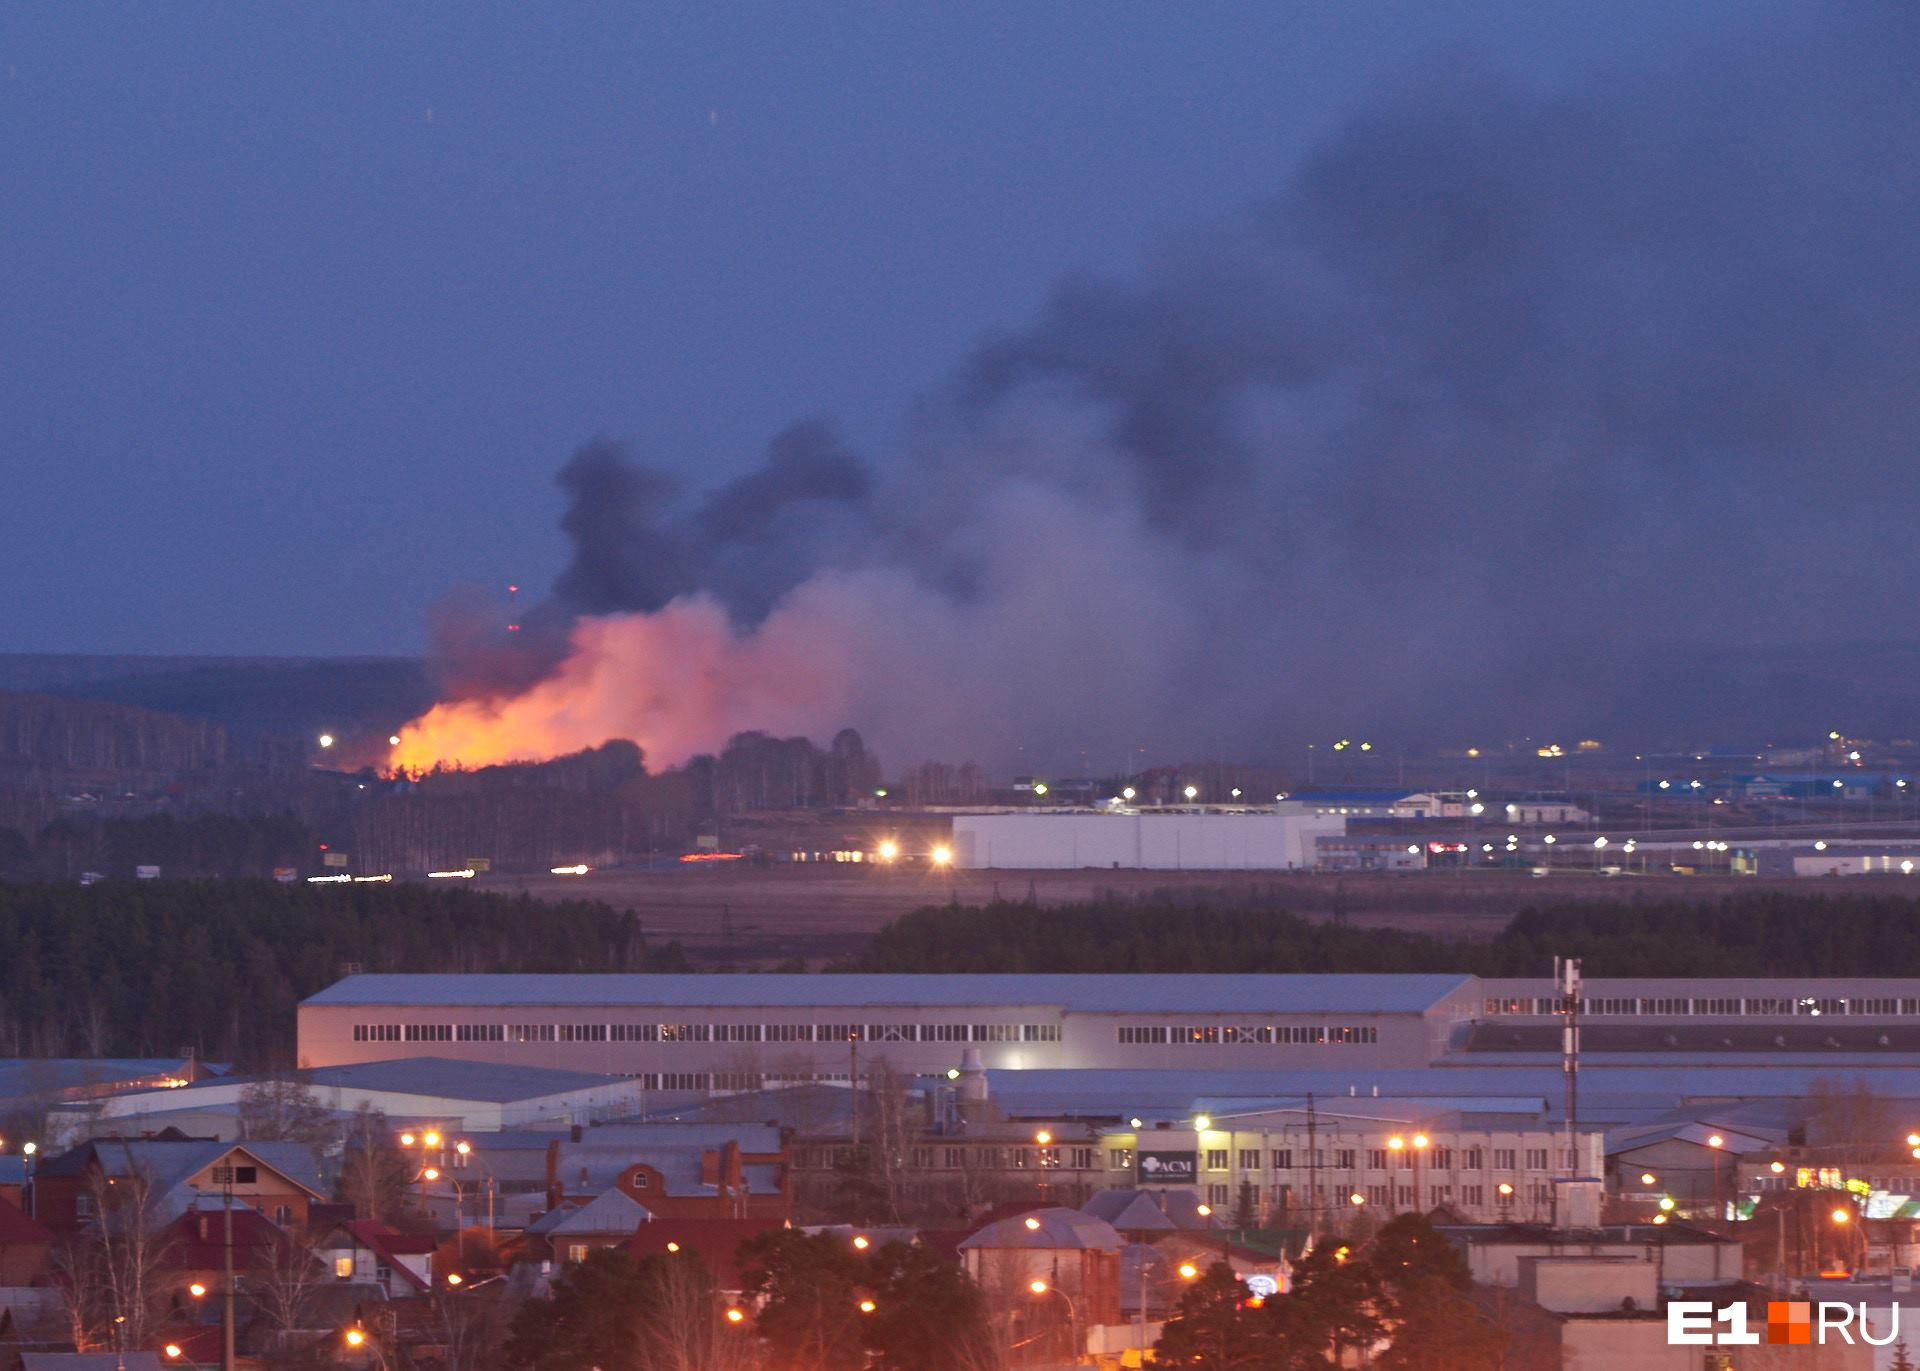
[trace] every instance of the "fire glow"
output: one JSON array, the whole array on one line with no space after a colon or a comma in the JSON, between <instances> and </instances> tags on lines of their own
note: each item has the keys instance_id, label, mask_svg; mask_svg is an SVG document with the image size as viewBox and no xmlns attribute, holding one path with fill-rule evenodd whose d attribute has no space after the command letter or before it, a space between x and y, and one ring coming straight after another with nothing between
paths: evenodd
<instances>
[{"instance_id":1,"label":"fire glow","mask_svg":"<svg viewBox=\"0 0 1920 1371\"><path fill-rule=\"evenodd\" d=\"M777 614L750 636L735 634L722 607L707 597L690 595L654 613L586 618L573 627L569 654L547 678L512 697L443 702L401 729L389 763L395 772L420 773L441 765L470 768L551 758L623 738L640 744L650 766L676 766L749 727L801 732L835 716L846 693L838 656L820 651L816 633L803 628L796 614Z\"/></svg>"}]
</instances>

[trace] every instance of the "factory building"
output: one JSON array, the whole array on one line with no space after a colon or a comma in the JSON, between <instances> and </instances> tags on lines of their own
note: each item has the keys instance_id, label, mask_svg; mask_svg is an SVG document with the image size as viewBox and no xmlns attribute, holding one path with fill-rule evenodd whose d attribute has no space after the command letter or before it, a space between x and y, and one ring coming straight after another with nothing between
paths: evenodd
<instances>
[{"instance_id":1,"label":"factory building","mask_svg":"<svg viewBox=\"0 0 1920 1371\"><path fill-rule=\"evenodd\" d=\"M299 1056L314 1069L407 1056L628 1078L644 1091L691 1098L818 1081L847 1081L882 1064L901 1075L942 1075L971 1047L992 1071L1337 1072L1352 1082L1435 1065L1515 1066L1558 1061L1561 1023L1551 981L1446 975L551 975L357 975L307 1000L299 1010ZM1920 1058L1920 979L1589 979L1583 1000L1583 1048L1591 1065L1636 1063L1649 1070L1696 1063L1815 1065L1834 1071L1908 1064Z\"/></svg>"},{"instance_id":2,"label":"factory building","mask_svg":"<svg viewBox=\"0 0 1920 1371\"><path fill-rule=\"evenodd\" d=\"M1285 804L1261 809L1149 810L1064 810L956 816L953 822L953 864L964 869L1029 869L1281 870L1314 868L1317 862L1316 839L1345 833L1347 820L1338 815L1311 812L1299 805Z\"/></svg>"},{"instance_id":3,"label":"factory building","mask_svg":"<svg viewBox=\"0 0 1920 1371\"><path fill-rule=\"evenodd\" d=\"M846 1080L880 1060L903 1074L935 1074L953 1068L970 1046L990 1069L1143 1068L1200 1070L1338 1067L1365 1071L1426 1064L1438 1056L1483 1001L1476 978L1459 975L981 975L356 975L310 998L299 1009L299 1058L316 1068L395 1057L436 1057L632 1077L649 1090L694 1094L742 1091L817 1080Z\"/></svg>"}]
</instances>

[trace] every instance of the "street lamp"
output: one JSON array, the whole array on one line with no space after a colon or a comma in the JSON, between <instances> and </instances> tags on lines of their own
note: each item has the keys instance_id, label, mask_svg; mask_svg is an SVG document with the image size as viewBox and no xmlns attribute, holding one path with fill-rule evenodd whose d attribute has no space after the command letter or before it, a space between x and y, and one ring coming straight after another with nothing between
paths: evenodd
<instances>
[{"instance_id":1,"label":"street lamp","mask_svg":"<svg viewBox=\"0 0 1920 1371\"><path fill-rule=\"evenodd\" d=\"M347 1347L356 1352L365 1349L371 1350L375 1356L377 1365L385 1371L388 1365L384 1352L377 1341L361 1327L356 1325L346 1329L343 1336Z\"/></svg>"},{"instance_id":2,"label":"street lamp","mask_svg":"<svg viewBox=\"0 0 1920 1371\"><path fill-rule=\"evenodd\" d=\"M1707 1145L1711 1149L1712 1181L1714 1201L1714 1219L1716 1224L1724 1218L1720 1161L1720 1154L1726 1142L1722 1135L1714 1133L1707 1140Z\"/></svg>"},{"instance_id":3,"label":"street lamp","mask_svg":"<svg viewBox=\"0 0 1920 1371\"><path fill-rule=\"evenodd\" d=\"M1183 793L1186 799L1190 802L1194 801L1197 797L1199 792L1196 786L1190 784L1186 786Z\"/></svg>"},{"instance_id":4,"label":"street lamp","mask_svg":"<svg viewBox=\"0 0 1920 1371\"><path fill-rule=\"evenodd\" d=\"M1058 1295L1067 1305L1069 1324L1069 1337L1072 1359L1075 1363L1079 1362L1082 1350L1078 1330L1077 1312L1070 1296L1065 1291L1052 1286L1045 1279L1035 1278L1029 1282L1029 1290L1037 1298L1052 1294Z\"/></svg>"}]
</instances>

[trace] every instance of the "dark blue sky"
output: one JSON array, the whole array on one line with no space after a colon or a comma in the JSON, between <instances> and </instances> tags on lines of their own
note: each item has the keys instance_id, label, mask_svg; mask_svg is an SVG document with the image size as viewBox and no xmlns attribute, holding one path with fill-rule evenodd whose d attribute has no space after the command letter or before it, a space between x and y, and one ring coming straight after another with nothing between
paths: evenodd
<instances>
[{"instance_id":1,"label":"dark blue sky","mask_svg":"<svg viewBox=\"0 0 1920 1371\"><path fill-rule=\"evenodd\" d=\"M968 5L9 5L0 19L0 651L407 652L421 647L426 606L455 585L518 580L538 593L565 560L553 474L575 445L602 432L704 484L747 469L775 431L804 414L832 417L857 450L885 464L913 403L986 334L1027 322L1064 269L1126 270L1160 232L1275 187L1292 161L1367 96L1437 52L1467 56L1539 85L1685 47L1724 24L1769 21L1751 0L1676 8L1661 0L1444 6L1426 0L1230 5L1031 4Z\"/></svg>"}]
</instances>

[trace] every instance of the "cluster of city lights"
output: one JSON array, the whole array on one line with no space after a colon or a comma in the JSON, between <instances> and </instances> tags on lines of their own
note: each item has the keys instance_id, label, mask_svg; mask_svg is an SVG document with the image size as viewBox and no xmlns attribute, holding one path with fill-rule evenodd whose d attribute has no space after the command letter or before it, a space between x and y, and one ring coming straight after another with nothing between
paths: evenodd
<instances>
[{"instance_id":1,"label":"cluster of city lights","mask_svg":"<svg viewBox=\"0 0 1920 1371\"><path fill-rule=\"evenodd\" d=\"M902 859L902 849L898 841L889 838L882 840L876 845L873 856L875 861L886 864L890 864ZM952 863L953 857L951 848L944 844L936 844L926 854L927 861L932 865L938 867L946 867Z\"/></svg>"}]
</instances>

